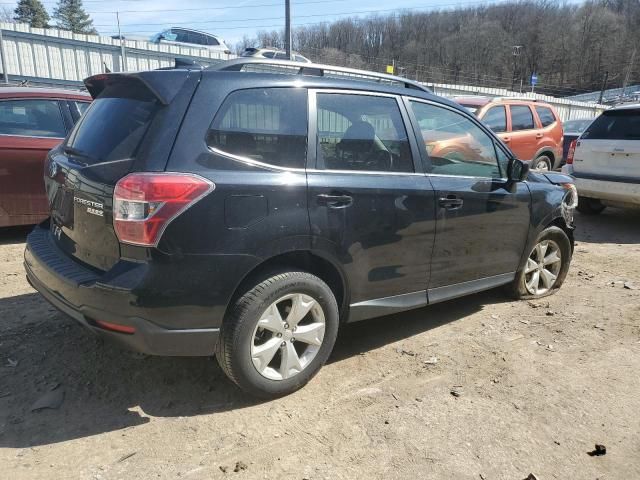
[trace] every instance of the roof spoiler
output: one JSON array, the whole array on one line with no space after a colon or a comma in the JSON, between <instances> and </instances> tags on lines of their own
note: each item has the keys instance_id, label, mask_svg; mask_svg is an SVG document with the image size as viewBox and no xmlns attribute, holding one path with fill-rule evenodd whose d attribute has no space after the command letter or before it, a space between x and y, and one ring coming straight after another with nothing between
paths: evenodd
<instances>
[{"instance_id":1,"label":"roof spoiler","mask_svg":"<svg viewBox=\"0 0 640 480\"><path fill-rule=\"evenodd\" d=\"M182 88L185 82L192 74L192 70L186 69L176 70L171 70L161 71L150 71L127 73L118 73L100 74L89 77L84 80L84 84L93 99L99 96L108 86L118 84L129 83L133 88L137 87L146 89L164 105L168 105Z\"/></svg>"}]
</instances>

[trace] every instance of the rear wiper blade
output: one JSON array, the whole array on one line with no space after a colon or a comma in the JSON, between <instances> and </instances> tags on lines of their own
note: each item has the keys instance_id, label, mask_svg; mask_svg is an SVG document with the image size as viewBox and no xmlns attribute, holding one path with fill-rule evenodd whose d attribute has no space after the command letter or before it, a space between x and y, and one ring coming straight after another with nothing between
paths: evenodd
<instances>
[{"instance_id":1,"label":"rear wiper blade","mask_svg":"<svg viewBox=\"0 0 640 480\"><path fill-rule=\"evenodd\" d=\"M69 146L65 146L63 149L64 153L71 156L76 157L83 158L91 160L92 159L90 156L83 152L74 148ZM85 165L87 165L86 162Z\"/></svg>"}]
</instances>

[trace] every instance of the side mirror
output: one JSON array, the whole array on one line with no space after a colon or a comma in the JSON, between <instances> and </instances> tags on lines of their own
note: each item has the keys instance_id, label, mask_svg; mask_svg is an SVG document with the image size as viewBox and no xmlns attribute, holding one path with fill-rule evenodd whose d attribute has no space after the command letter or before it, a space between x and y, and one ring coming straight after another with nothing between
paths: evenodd
<instances>
[{"instance_id":1,"label":"side mirror","mask_svg":"<svg viewBox=\"0 0 640 480\"><path fill-rule=\"evenodd\" d=\"M530 169L530 165L527 163L515 158L510 158L508 166L508 179L513 182L521 182L527 179Z\"/></svg>"}]
</instances>

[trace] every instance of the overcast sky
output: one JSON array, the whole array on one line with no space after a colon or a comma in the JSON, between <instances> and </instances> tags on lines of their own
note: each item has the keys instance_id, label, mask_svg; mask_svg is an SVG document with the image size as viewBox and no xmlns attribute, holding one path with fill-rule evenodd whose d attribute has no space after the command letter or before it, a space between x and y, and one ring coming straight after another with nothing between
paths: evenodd
<instances>
[{"instance_id":1,"label":"overcast sky","mask_svg":"<svg viewBox=\"0 0 640 480\"><path fill-rule=\"evenodd\" d=\"M284 0L222 0L218 1L206 0L84 0L85 9L90 13L99 32L105 35L117 35L115 10L119 10L122 29L123 33L149 36L172 26L184 26L216 34L222 36L232 48L245 35L252 37L259 30L272 30L284 26ZM451 8L455 5L480 5L485 2L474 0L396 0L392 2L378 2L370 0L292 0L292 9L293 25L298 25L331 21L341 18L353 12L364 12L352 15L366 16L373 12L388 13L405 8L410 8L417 11L438 8ZM45 7L52 13L57 0L44 0ZM0 4L9 5L11 0L0 0Z\"/></svg>"}]
</instances>

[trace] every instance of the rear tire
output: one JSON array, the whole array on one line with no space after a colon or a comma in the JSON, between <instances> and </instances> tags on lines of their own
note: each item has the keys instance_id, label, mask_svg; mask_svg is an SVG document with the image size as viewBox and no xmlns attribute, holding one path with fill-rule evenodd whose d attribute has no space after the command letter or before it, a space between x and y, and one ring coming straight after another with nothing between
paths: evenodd
<instances>
[{"instance_id":1,"label":"rear tire","mask_svg":"<svg viewBox=\"0 0 640 480\"><path fill-rule=\"evenodd\" d=\"M519 270L514 281L508 288L512 296L517 299L537 299L553 294L560 288L566 277L571 262L572 254L571 242L565 232L560 227L552 226L542 231L537 238L524 263Z\"/></svg>"},{"instance_id":2,"label":"rear tire","mask_svg":"<svg viewBox=\"0 0 640 480\"><path fill-rule=\"evenodd\" d=\"M587 215L596 215L601 213L607 206L603 205L599 199L590 198L586 197L579 197L577 209L580 213Z\"/></svg>"},{"instance_id":3,"label":"rear tire","mask_svg":"<svg viewBox=\"0 0 640 480\"><path fill-rule=\"evenodd\" d=\"M289 394L301 388L317 373L327 360L334 346L339 326L339 311L333 292L320 278L305 272L293 271L271 276L246 292L234 303L224 321L216 353L217 360L225 374L243 390L255 396L265 398L275 398Z\"/></svg>"},{"instance_id":4,"label":"rear tire","mask_svg":"<svg viewBox=\"0 0 640 480\"><path fill-rule=\"evenodd\" d=\"M544 171L552 171L552 162L550 158L546 155L542 155L534 160L531 167L533 170Z\"/></svg>"}]
</instances>

